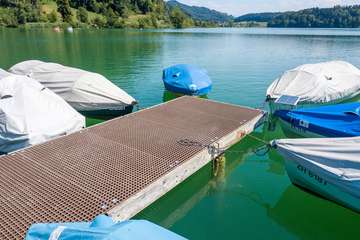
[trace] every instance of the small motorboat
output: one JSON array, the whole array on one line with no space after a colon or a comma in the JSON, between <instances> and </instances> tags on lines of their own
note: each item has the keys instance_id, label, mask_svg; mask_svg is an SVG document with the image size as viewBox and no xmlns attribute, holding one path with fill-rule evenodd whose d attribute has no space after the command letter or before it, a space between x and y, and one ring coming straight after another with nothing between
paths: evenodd
<instances>
[{"instance_id":1,"label":"small motorboat","mask_svg":"<svg viewBox=\"0 0 360 240\"><path fill-rule=\"evenodd\" d=\"M44 240L53 239L51 240L60 239L75 240L79 239L108 240L165 240L186 240L185 238L155 224L145 220L130 220L119 222L114 222L110 216L100 215L90 222L48 223L36 223L31 226L28 231L25 240Z\"/></svg>"},{"instance_id":2,"label":"small motorboat","mask_svg":"<svg viewBox=\"0 0 360 240\"><path fill-rule=\"evenodd\" d=\"M343 61L331 61L314 64L306 64L285 72L282 76L274 81L267 90L266 99L270 106L271 112L275 112L276 110L286 108L290 105L294 105L302 107L309 106L317 106L326 104L341 103L339 102L349 101L353 98L358 96L360 92L360 70L351 64ZM279 98L286 96L283 101Z\"/></svg>"},{"instance_id":3,"label":"small motorboat","mask_svg":"<svg viewBox=\"0 0 360 240\"><path fill-rule=\"evenodd\" d=\"M202 96L207 94L211 91L212 87L212 82L206 71L206 70L198 68L197 66L185 64L180 64L178 65L172 66L163 70L163 80L165 88L169 91L175 93L187 95L198 96Z\"/></svg>"},{"instance_id":4,"label":"small motorboat","mask_svg":"<svg viewBox=\"0 0 360 240\"><path fill-rule=\"evenodd\" d=\"M313 108L306 108L290 110L277 110L274 114L280 121L280 126L284 129L285 134L290 133L302 137L349 137L360 136L360 102L350 103L325 106Z\"/></svg>"},{"instance_id":5,"label":"small motorboat","mask_svg":"<svg viewBox=\"0 0 360 240\"><path fill-rule=\"evenodd\" d=\"M292 183L302 187L322 196L354 210L360 213L360 147L360 137L354 137L352 138L340 138L288 139L276 140L271 143L285 159L285 166L289 177Z\"/></svg>"},{"instance_id":6,"label":"small motorboat","mask_svg":"<svg viewBox=\"0 0 360 240\"><path fill-rule=\"evenodd\" d=\"M0 72L0 153L8 153L37 144L42 143L54 138L72 133L85 127L85 118L76 111L59 96L48 89L35 80L23 75L19 75L11 74L2 70Z\"/></svg>"},{"instance_id":7,"label":"small motorboat","mask_svg":"<svg viewBox=\"0 0 360 240\"><path fill-rule=\"evenodd\" d=\"M137 103L135 99L107 79L103 76L99 74L71 67L64 66L56 63L48 63L36 60L30 60L16 64L8 70L12 73L26 75L38 81L46 87L58 94L70 104L75 109L86 116L105 118L120 116L132 112L133 108Z\"/></svg>"},{"instance_id":8,"label":"small motorboat","mask_svg":"<svg viewBox=\"0 0 360 240\"><path fill-rule=\"evenodd\" d=\"M73 33L74 31L73 27L71 26L70 26L66 28L67 32L69 33Z\"/></svg>"}]
</instances>

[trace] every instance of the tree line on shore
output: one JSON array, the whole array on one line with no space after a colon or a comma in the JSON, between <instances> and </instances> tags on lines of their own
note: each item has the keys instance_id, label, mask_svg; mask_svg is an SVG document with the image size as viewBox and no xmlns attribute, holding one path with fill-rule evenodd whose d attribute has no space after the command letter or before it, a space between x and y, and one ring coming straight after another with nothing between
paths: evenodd
<instances>
[{"instance_id":1,"label":"tree line on shore","mask_svg":"<svg viewBox=\"0 0 360 240\"><path fill-rule=\"evenodd\" d=\"M352 6L337 6L330 8L313 8L296 11L285 12L261 13L246 14L235 19L238 22L243 21L266 22L268 27L290 27L299 28L297 27L306 28L356 28L360 27L360 5L356 5Z\"/></svg>"},{"instance_id":2,"label":"tree line on shore","mask_svg":"<svg viewBox=\"0 0 360 240\"><path fill-rule=\"evenodd\" d=\"M182 12L180 8L175 8L169 9L163 0L108 0L104 1L96 0L58 0L54 1L50 0L0 0L0 26L15 27L28 23L61 24L69 24L76 27L88 26L116 28L143 28L174 27L179 28L192 26L201 23L193 21L189 16Z\"/></svg>"},{"instance_id":3,"label":"tree line on shore","mask_svg":"<svg viewBox=\"0 0 360 240\"><path fill-rule=\"evenodd\" d=\"M235 19L223 20L225 14L208 9L189 6L173 1L166 2L163 0L0 0L0 26L14 27L21 26L51 26L64 24L76 27L121 28L165 28L172 27L179 28L196 26L205 27L215 27L219 26L226 27L298 27L308 28L310 27L327 28L356 28L360 27L360 5L348 6L336 6L332 8L314 8L297 11L286 12L246 14ZM219 23L219 17L222 19Z\"/></svg>"}]
</instances>

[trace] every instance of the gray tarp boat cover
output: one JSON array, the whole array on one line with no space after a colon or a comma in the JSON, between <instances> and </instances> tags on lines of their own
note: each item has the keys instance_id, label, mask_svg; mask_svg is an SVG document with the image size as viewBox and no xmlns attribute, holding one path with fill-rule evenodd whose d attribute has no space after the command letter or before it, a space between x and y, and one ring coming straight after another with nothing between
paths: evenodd
<instances>
[{"instance_id":1,"label":"gray tarp boat cover","mask_svg":"<svg viewBox=\"0 0 360 240\"><path fill-rule=\"evenodd\" d=\"M360 137L353 137L351 138L321 138L289 139L275 140L272 144L276 146L279 153L289 160L292 160L303 165L313 172L325 177L327 180L340 187L345 188L360 197Z\"/></svg>"},{"instance_id":2,"label":"gray tarp boat cover","mask_svg":"<svg viewBox=\"0 0 360 240\"><path fill-rule=\"evenodd\" d=\"M76 111L59 96L36 81L26 76L20 75L10 74L3 70L0 70L0 152L8 153L28 146L44 142L53 138L71 133L81 129L85 126L85 118Z\"/></svg>"},{"instance_id":3,"label":"gray tarp boat cover","mask_svg":"<svg viewBox=\"0 0 360 240\"><path fill-rule=\"evenodd\" d=\"M28 61L20 62L9 69L10 73L26 75L38 81L46 87L58 94L62 97L78 111L90 111L104 109L121 109L127 106L132 105L136 102L134 98L118 87L103 76L99 74L75 68L65 66L55 63L48 63L37 60L30 60Z\"/></svg>"},{"instance_id":4,"label":"gray tarp boat cover","mask_svg":"<svg viewBox=\"0 0 360 240\"><path fill-rule=\"evenodd\" d=\"M282 76L274 81L267 90L267 96L273 99L278 98L283 95L295 96L300 97L299 103L309 103L314 104L331 102L336 101L341 101L355 96L360 93L360 70L349 63L342 61L331 61L314 64L306 64L285 72Z\"/></svg>"}]
</instances>

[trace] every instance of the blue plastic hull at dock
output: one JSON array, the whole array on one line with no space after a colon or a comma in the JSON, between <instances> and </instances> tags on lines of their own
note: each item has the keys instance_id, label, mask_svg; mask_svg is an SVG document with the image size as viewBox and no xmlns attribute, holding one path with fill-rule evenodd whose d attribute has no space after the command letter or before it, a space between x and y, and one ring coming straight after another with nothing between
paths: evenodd
<instances>
[{"instance_id":1,"label":"blue plastic hull at dock","mask_svg":"<svg viewBox=\"0 0 360 240\"><path fill-rule=\"evenodd\" d=\"M193 92L189 90L182 88L177 87L169 84L165 82L164 81L164 85L165 89L173 93L178 94L194 96L204 96L208 94L211 91L212 87L213 86L209 86L206 88L198 89L200 90Z\"/></svg>"},{"instance_id":2,"label":"blue plastic hull at dock","mask_svg":"<svg viewBox=\"0 0 360 240\"><path fill-rule=\"evenodd\" d=\"M279 110L275 112L275 116L279 118L283 129L304 137L349 137L360 136L360 103L346 103L348 104L343 104L319 107L315 108L310 108L291 110Z\"/></svg>"},{"instance_id":3,"label":"blue plastic hull at dock","mask_svg":"<svg viewBox=\"0 0 360 240\"><path fill-rule=\"evenodd\" d=\"M166 90L176 93L187 95L196 96L202 96L207 94L211 91L212 87L212 82L210 78L207 74L206 70L197 67L193 65L185 64L181 64L172 66L163 70L163 79L164 85Z\"/></svg>"},{"instance_id":4,"label":"blue plastic hull at dock","mask_svg":"<svg viewBox=\"0 0 360 240\"><path fill-rule=\"evenodd\" d=\"M84 239L101 240L158 240L164 239L169 240L186 240L186 239L164 228L145 220L130 220L116 223L110 217L103 215L98 215L93 221L87 222L57 223L37 223L32 225L27 233L25 240L55 240L59 239L74 240Z\"/></svg>"}]
</instances>

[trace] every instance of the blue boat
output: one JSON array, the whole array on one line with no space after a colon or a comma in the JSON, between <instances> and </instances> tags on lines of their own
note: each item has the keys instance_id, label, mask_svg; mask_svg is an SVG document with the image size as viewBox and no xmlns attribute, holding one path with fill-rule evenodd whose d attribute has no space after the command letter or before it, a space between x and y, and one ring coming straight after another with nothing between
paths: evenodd
<instances>
[{"instance_id":1,"label":"blue boat","mask_svg":"<svg viewBox=\"0 0 360 240\"><path fill-rule=\"evenodd\" d=\"M185 64L181 64L172 66L163 70L163 80L165 88L169 91L176 93L187 95L202 96L208 94L211 90L212 86L212 82L206 71L206 70L198 68L197 66Z\"/></svg>"},{"instance_id":2,"label":"blue boat","mask_svg":"<svg viewBox=\"0 0 360 240\"><path fill-rule=\"evenodd\" d=\"M295 133L295 135L303 137L349 137L360 136L360 103L355 103L339 104L313 108L305 108L293 110L279 110L274 113L280 119L281 125L285 133Z\"/></svg>"},{"instance_id":3,"label":"blue boat","mask_svg":"<svg viewBox=\"0 0 360 240\"><path fill-rule=\"evenodd\" d=\"M186 239L172 232L145 220L131 220L115 223L112 218L104 215L99 215L91 222L60 223L43 223L33 224L28 231L25 240L46 240L50 239L57 240L76 240L80 239L103 240L157 240L161 239L172 240L186 240Z\"/></svg>"}]
</instances>

